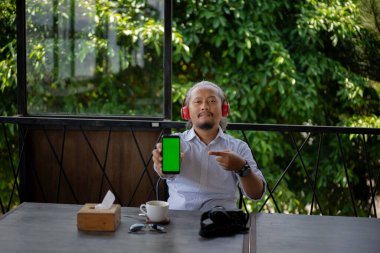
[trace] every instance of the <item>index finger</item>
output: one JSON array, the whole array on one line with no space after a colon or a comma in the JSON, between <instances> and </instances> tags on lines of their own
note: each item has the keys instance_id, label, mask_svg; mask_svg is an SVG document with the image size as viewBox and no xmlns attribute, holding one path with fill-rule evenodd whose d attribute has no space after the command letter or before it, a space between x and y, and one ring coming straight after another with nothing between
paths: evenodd
<instances>
[{"instance_id":1,"label":"index finger","mask_svg":"<svg viewBox=\"0 0 380 253\"><path fill-rule=\"evenodd\" d=\"M220 156L225 156L230 152L226 151L209 151L208 153L209 155Z\"/></svg>"}]
</instances>

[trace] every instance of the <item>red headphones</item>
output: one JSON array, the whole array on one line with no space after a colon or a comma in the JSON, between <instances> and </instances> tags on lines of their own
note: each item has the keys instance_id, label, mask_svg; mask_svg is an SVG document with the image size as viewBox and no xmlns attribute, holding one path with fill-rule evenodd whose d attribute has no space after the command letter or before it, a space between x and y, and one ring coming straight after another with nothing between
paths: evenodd
<instances>
[{"instance_id":1,"label":"red headphones","mask_svg":"<svg viewBox=\"0 0 380 253\"><path fill-rule=\"evenodd\" d=\"M186 96L185 99L183 101L181 111L181 115L182 119L186 120L190 120L190 114L188 106L185 105L186 100ZM230 113L229 108L229 104L226 96L224 96L225 98L225 100L222 105L222 117L227 117L229 114Z\"/></svg>"}]
</instances>

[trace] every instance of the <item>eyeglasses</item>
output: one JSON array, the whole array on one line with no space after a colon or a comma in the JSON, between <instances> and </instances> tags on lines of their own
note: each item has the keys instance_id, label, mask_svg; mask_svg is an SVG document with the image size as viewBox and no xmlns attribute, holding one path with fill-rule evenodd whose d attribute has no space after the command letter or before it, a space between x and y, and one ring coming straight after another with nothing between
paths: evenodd
<instances>
[{"instance_id":1,"label":"eyeglasses","mask_svg":"<svg viewBox=\"0 0 380 253\"><path fill-rule=\"evenodd\" d=\"M133 233L141 231L146 227L146 224L138 223L134 224L132 224L129 229L130 233ZM152 231L162 233L166 233L165 228L156 224L148 224L148 227L151 229L148 231Z\"/></svg>"}]
</instances>

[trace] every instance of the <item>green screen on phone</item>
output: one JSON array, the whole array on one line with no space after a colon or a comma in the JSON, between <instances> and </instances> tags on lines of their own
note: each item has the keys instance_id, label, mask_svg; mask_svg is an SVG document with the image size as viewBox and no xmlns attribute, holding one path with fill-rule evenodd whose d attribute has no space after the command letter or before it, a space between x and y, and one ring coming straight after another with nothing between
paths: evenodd
<instances>
[{"instance_id":1,"label":"green screen on phone","mask_svg":"<svg viewBox=\"0 0 380 253\"><path fill-rule=\"evenodd\" d=\"M175 174L180 172L180 140L179 136L164 136L162 140L162 147L163 165L162 169L163 173L171 173Z\"/></svg>"}]
</instances>

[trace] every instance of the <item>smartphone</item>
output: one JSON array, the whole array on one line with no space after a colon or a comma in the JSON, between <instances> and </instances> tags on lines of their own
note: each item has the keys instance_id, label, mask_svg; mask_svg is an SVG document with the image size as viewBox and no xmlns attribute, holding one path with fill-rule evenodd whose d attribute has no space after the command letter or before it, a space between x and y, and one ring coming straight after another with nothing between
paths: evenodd
<instances>
[{"instance_id":1,"label":"smartphone","mask_svg":"<svg viewBox=\"0 0 380 253\"><path fill-rule=\"evenodd\" d=\"M162 172L166 174L176 174L180 173L180 138L181 137L172 135L162 136L162 158L163 156L162 165Z\"/></svg>"}]
</instances>

